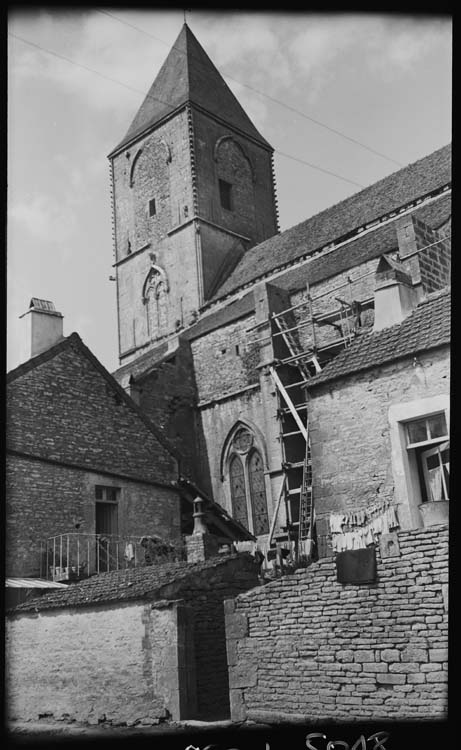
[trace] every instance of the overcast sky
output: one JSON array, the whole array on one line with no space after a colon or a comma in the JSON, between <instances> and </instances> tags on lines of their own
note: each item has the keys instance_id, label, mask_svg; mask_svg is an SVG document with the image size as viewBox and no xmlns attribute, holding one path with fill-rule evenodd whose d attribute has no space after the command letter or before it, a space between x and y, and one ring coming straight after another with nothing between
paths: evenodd
<instances>
[{"instance_id":1,"label":"overcast sky","mask_svg":"<svg viewBox=\"0 0 461 750\"><path fill-rule=\"evenodd\" d=\"M117 10L38 10L9 13L8 370L23 362L24 321L19 320L33 295L53 301L64 316L64 335L76 331L110 372L118 366L115 295L111 220L108 154L123 137L183 24L183 11L129 11ZM277 151L275 159L281 230L290 227L407 164L451 141L451 21L448 17L284 14L194 11L186 15L190 27L260 131ZM378 156L287 108L295 109L388 157ZM283 156L282 152L346 178L349 182Z\"/></svg>"}]
</instances>

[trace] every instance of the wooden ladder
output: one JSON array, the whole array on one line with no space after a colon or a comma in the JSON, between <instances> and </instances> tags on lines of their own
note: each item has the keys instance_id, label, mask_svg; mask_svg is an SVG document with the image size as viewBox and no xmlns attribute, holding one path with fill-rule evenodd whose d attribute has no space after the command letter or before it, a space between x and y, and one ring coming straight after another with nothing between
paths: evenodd
<instances>
[{"instance_id":1,"label":"wooden ladder","mask_svg":"<svg viewBox=\"0 0 461 750\"><path fill-rule=\"evenodd\" d=\"M300 494L299 527L299 541L307 540L311 534L311 523L313 495L312 488L312 468L311 455L310 438L307 434L305 455L303 467L302 482Z\"/></svg>"},{"instance_id":2,"label":"wooden ladder","mask_svg":"<svg viewBox=\"0 0 461 750\"><path fill-rule=\"evenodd\" d=\"M311 361L314 365L316 372L320 372L321 369L314 351L303 352L301 348L283 318L279 317L274 317L275 322L284 340L288 350L291 356L285 360L281 360L287 362L289 359L295 365L296 365L305 379L308 379L312 376L307 365L307 362Z\"/></svg>"}]
</instances>

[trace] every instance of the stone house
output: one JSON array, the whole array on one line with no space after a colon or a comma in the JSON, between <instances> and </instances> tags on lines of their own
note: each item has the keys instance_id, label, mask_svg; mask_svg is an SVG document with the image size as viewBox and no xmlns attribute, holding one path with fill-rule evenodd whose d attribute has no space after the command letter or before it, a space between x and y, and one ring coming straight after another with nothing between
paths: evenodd
<instances>
[{"instance_id":1,"label":"stone house","mask_svg":"<svg viewBox=\"0 0 461 750\"><path fill-rule=\"evenodd\" d=\"M57 581L77 579L86 575L145 562L147 546L153 554L153 540L166 540L174 553L182 554L182 535L192 531L192 501L200 490L181 479L177 451L91 353L76 333L63 337L62 317L50 302L34 298L27 314L30 358L7 375L6 558L6 576L51 579ZM222 542L251 537L211 501L206 501L210 529Z\"/></svg>"}]
</instances>

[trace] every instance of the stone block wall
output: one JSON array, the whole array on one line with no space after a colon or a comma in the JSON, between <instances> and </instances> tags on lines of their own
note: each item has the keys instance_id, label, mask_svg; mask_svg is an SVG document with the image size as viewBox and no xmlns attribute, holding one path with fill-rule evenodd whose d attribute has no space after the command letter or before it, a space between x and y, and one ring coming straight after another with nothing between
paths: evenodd
<instances>
[{"instance_id":1,"label":"stone block wall","mask_svg":"<svg viewBox=\"0 0 461 750\"><path fill-rule=\"evenodd\" d=\"M196 339L191 344L198 397L198 402L207 402L217 398L221 399L225 395L259 382L259 376L256 366L259 360L253 346L247 343L246 329L251 327L255 322L254 315L240 319Z\"/></svg>"},{"instance_id":2,"label":"stone block wall","mask_svg":"<svg viewBox=\"0 0 461 750\"><path fill-rule=\"evenodd\" d=\"M448 641L447 589L448 583L448 528L444 525L398 533L400 554L382 558L377 549L377 581L372 584L341 584L336 581L335 560L326 559L226 602L226 625L232 719L236 721L249 720L270 722L300 718L307 722L314 720L362 721L388 719L443 719L446 715L447 697Z\"/></svg>"},{"instance_id":3,"label":"stone block wall","mask_svg":"<svg viewBox=\"0 0 461 750\"><path fill-rule=\"evenodd\" d=\"M275 202L275 188L273 181L270 151L244 135L235 133L232 129L201 112L193 109L194 148L198 211L199 215L205 219L249 238L251 246L277 233L277 220ZM218 178L229 181L233 186L236 211L229 211L221 207L219 196Z\"/></svg>"},{"instance_id":4,"label":"stone block wall","mask_svg":"<svg viewBox=\"0 0 461 750\"><path fill-rule=\"evenodd\" d=\"M402 499L394 496L394 479L392 467L389 416L389 407L396 404L449 393L449 353L448 346L417 355L424 374L423 380L418 378L413 366L413 357L399 360L380 367L349 375L341 380L341 387L334 381L309 390L309 416L312 445L314 494L318 519L333 513L364 508L380 499L389 499L399 503Z\"/></svg>"}]
</instances>

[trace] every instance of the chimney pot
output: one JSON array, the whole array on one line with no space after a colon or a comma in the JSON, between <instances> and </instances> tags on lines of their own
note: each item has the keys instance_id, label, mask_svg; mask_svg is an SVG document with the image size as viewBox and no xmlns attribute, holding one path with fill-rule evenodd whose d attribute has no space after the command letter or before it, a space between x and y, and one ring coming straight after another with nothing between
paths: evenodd
<instances>
[{"instance_id":1,"label":"chimney pot","mask_svg":"<svg viewBox=\"0 0 461 750\"><path fill-rule=\"evenodd\" d=\"M54 345L63 339L63 315L55 309L53 302L37 298L32 298L30 302L29 309L19 318L25 318L26 328L26 333L23 359L26 360L36 356Z\"/></svg>"}]
</instances>

